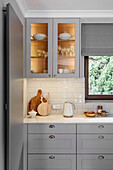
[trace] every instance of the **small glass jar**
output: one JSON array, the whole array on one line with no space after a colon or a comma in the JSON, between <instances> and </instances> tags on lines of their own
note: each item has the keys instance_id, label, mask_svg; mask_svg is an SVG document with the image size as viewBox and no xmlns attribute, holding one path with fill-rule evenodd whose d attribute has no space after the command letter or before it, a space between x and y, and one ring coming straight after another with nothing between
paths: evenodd
<instances>
[{"instance_id":1,"label":"small glass jar","mask_svg":"<svg viewBox=\"0 0 113 170\"><path fill-rule=\"evenodd\" d=\"M98 106L97 109L97 114L100 115L101 115L102 111L102 106Z\"/></svg>"}]
</instances>

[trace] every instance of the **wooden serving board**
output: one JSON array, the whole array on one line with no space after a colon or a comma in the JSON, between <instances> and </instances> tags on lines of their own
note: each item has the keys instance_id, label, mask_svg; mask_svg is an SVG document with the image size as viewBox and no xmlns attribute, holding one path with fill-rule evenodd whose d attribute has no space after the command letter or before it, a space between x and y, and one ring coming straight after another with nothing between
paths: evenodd
<instances>
[{"instance_id":1,"label":"wooden serving board","mask_svg":"<svg viewBox=\"0 0 113 170\"><path fill-rule=\"evenodd\" d=\"M43 116L47 116L50 112L50 107L48 103L46 102L47 103L42 102L38 107L37 109L39 114L39 115Z\"/></svg>"}]
</instances>

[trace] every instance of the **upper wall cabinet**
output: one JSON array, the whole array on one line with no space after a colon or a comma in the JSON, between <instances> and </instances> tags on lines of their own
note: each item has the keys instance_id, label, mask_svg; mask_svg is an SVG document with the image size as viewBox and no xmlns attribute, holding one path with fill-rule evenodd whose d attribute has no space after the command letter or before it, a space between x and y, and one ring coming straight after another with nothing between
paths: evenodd
<instances>
[{"instance_id":1,"label":"upper wall cabinet","mask_svg":"<svg viewBox=\"0 0 113 170\"><path fill-rule=\"evenodd\" d=\"M36 78L45 77L51 77L58 78L56 77L66 78L79 77L79 19L27 19L26 22L26 30L27 28L26 35L26 77Z\"/></svg>"},{"instance_id":2,"label":"upper wall cabinet","mask_svg":"<svg viewBox=\"0 0 113 170\"><path fill-rule=\"evenodd\" d=\"M53 77L67 77L71 78L75 77L79 77L79 19L54 19L54 26L53 24L54 30L54 36L53 34L54 41L53 66Z\"/></svg>"},{"instance_id":3,"label":"upper wall cabinet","mask_svg":"<svg viewBox=\"0 0 113 170\"><path fill-rule=\"evenodd\" d=\"M26 76L29 77L33 78L42 77L52 77L52 19L27 19L26 24L27 31L26 34Z\"/></svg>"}]
</instances>

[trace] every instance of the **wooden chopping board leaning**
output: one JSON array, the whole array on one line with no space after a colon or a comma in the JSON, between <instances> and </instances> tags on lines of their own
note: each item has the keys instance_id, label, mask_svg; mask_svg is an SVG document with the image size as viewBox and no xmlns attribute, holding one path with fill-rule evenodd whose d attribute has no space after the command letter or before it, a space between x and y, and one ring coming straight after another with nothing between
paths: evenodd
<instances>
[{"instance_id":1,"label":"wooden chopping board leaning","mask_svg":"<svg viewBox=\"0 0 113 170\"><path fill-rule=\"evenodd\" d=\"M37 108L37 112L38 110L39 115L43 116L47 116L50 112L50 107L48 103L50 98L50 94L48 93L47 97L47 101L43 96L42 99L41 98L42 102Z\"/></svg>"},{"instance_id":2,"label":"wooden chopping board leaning","mask_svg":"<svg viewBox=\"0 0 113 170\"><path fill-rule=\"evenodd\" d=\"M38 95L34 97L30 100L29 105L29 111L32 111L33 110L37 112L37 108L39 104L40 106L41 102L42 91L43 90L39 89L37 94Z\"/></svg>"}]
</instances>

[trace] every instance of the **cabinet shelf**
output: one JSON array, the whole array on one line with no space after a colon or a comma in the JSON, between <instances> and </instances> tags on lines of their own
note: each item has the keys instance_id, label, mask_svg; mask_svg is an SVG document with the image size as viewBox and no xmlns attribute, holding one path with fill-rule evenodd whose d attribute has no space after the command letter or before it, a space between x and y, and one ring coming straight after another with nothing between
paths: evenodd
<instances>
[{"instance_id":1,"label":"cabinet shelf","mask_svg":"<svg viewBox=\"0 0 113 170\"><path fill-rule=\"evenodd\" d=\"M63 40L58 39L58 42L66 42L70 41L74 42L75 40L75 39Z\"/></svg>"},{"instance_id":2,"label":"cabinet shelf","mask_svg":"<svg viewBox=\"0 0 113 170\"><path fill-rule=\"evenodd\" d=\"M48 59L48 57L35 56L31 56L31 58L36 58L39 59L37 58L44 59Z\"/></svg>"},{"instance_id":3,"label":"cabinet shelf","mask_svg":"<svg viewBox=\"0 0 113 170\"><path fill-rule=\"evenodd\" d=\"M75 59L75 56L58 56L59 59L68 59L72 58Z\"/></svg>"},{"instance_id":4,"label":"cabinet shelf","mask_svg":"<svg viewBox=\"0 0 113 170\"><path fill-rule=\"evenodd\" d=\"M48 39L42 40L37 40L33 39L33 40L30 41L33 42L48 42Z\"/></svg>"}]
</instances>

